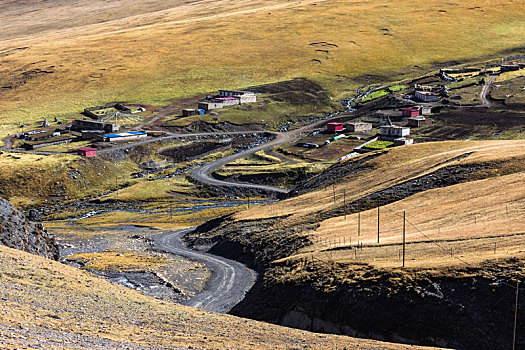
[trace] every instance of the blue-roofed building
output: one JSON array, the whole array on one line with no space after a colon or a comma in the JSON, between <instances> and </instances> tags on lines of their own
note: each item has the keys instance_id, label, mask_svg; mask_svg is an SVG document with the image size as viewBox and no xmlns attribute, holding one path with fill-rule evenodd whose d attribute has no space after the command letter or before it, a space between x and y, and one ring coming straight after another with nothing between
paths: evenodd
<instances>
[{"instance_id":1,"label":"blue-roofed building","mask_svg":"<svg viewBox=\"0 0 525 350\"><path fill-rule=\"evenodd\" d=\"M131 132L112 134L106 134L101 136L101 140L105 142L116 142L134 140L138 139L145 138L147 137L147 133L144 131L131 131Z\"/></svg>"}]
</instances>

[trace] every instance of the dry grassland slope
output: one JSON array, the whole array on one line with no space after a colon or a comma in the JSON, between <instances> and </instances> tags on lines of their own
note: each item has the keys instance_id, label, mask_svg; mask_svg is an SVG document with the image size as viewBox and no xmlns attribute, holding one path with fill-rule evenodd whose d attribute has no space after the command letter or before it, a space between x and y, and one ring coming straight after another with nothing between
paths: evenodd
<instances>
[{"instance_id":1,"label":"dry grassland slope","mask_svg":"<svg viewBox=\"0 0 525 350\"><path fill-rule=\"evenodd\" d=\"M390 4L377 0L363 2L338 0L285 2L268 0L248 1L157 1L143 2L98 0L90 2L40 1L11 1L1 3L3 29L0 35L0 105L1 134L15 131L17 124L38 118L44 114L61 116L99 103L120 100L150 104L164 104L174 97L186 96L225 87L237 88L302 76L317 79L338 96L344 96L354 84L363 84L345 79L372 74L372 80L385 79L394 72L414 74L421 71L413 66L428 67L434 62L466 59L488 55L522 45L523 21L523 3L499 0L444 3L436 0L415 2L403 0Z\"/></svg>"},{"instance_id":2,"label":"dry grassland slope","mask_svg":"<svg viewBox=\"0 0 525 350\"><path fill-rule=\"evenodd\" d=\"M490 141L468 142L455 141L420 144L392 149L387 153L364 162L358 170L340 179L332 186L333 178L311 192L277 203L236 214L236 220L258 220L280 216L287 216L275 224L280 227L308 227L304 233L314 244L300 250L298 257L304 258L313 255L326 259L327 249L339 248L329 254L330 258L345 263L364 262L381 267L398 267L400 263L398 254L402 238L403 210L408 214L407 241L411 244L409 250L410 267L439 267L456 265L465 266L465 262L476 265L485 260L512 257L525 257L523 246L525 239L525 191L522 184L525 179L525 143L521 141ZM377 244L377 205L381 205L380 244ZM357 254L350 248L360 242L368 247ZM347 206L345 218L344 200Z\"/></svg>"}]
</instances>

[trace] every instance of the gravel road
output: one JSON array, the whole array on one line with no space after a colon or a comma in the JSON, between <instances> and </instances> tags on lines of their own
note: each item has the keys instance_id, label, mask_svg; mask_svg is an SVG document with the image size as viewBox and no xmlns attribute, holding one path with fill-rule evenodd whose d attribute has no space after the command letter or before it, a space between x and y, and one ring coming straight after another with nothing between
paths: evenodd
<instances>
[{"instance_id":1,"label":"gravel road","mask_svg":"<svg viewBox=\"0 0 525 350\"><path fill-rule=\"evenodd\" d=\"M154 241L154 247L158 250L174 254L199 261L207 265L213 274L211 278L208 282L205 290L197 294L190 299L181 304L212 312L225 313L229 311L244 298L245 294L253 285L256 279L256 272L248 268L242 264L228 259L191 249L183 245L181 237L187 233L192 231L193 228L164 233L156 237Z\"/></svg>"},{"instance_id":2,"label":"gravel road","mask_svg":"<svg viewBox=\"0 0 525 350\"><path fill-rule=\"evenodd\" d=\"M220 186L244 188L258 189L271 192L284 193L288 193L289 190L281 188L270 186L236 182L229 182L217 179L211 176L212 173L219 168L237 159L243 158L260 150L266 149L269 150L273 147L282 144L291 142L297 139L304 133L306 133L324 123L328 122L330 119L320 120L314 123L306 125L300 128L286 132L276 134L276 138L269 142L217 160L207 164L194 170L190 174L190 176L199 182L212 185Z\"/></svg>"}]
</instances>

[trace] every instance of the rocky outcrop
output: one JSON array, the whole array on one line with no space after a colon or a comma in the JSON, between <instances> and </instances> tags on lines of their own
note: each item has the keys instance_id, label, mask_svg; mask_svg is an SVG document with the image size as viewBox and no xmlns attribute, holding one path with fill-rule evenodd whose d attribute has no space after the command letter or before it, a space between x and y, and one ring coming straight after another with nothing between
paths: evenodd
<instances>
[{"instance_id":1,"label":"rocky outcrop","mask_svg":"<svg viewBox=\"0 0 525 350\"><path fill-rule=\"evenodd\" d=\"M21 250L55 260L59 260L59 249L53 236L48 233L44 228L43 224L39 222L32 222L27 219L24 214L11 205L8 201L0 198L0 243L9 247Z\"/></svg>"}]
</instances>

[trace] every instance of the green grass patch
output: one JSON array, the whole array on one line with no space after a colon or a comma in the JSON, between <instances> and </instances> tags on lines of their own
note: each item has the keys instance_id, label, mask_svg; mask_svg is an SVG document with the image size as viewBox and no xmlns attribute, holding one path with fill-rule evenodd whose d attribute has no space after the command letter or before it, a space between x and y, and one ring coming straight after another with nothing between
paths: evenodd
<instances>
[{"instance_id":1,"label":"green grass patch","mask_svg":"<svg viewBox=\"0 0 525 350\"><path fill-rule=\"evenodd\" d=\"M389 93L387 90L383 89L375 91L374 91L369 94L364 98L360 101L362 102L366 102L369 101L385 96L389 94Z\"/></svg>"},{"instance_id":2,"label":"green grass patch","mask_svg":"<svg viewBox=\"0 0 525 350\"><path fill-rule=\"evenodd\" d=\"M396 85L388 87L388 90L391 92L395 92L409 88L405 85L401 84L397 85Z\"/></svg>"},{"instance_id":3,"label":"green grass patch","mask_svg":"<svg viewBox=\"0 0 525 350\"><path fill-rule=\"evenodd\" d=\"M390 141L383 141L377 140L363 147L370 149L376 149L378 150L387 148L393 145L394 143Z\"/></svg>"}]
</instances>

